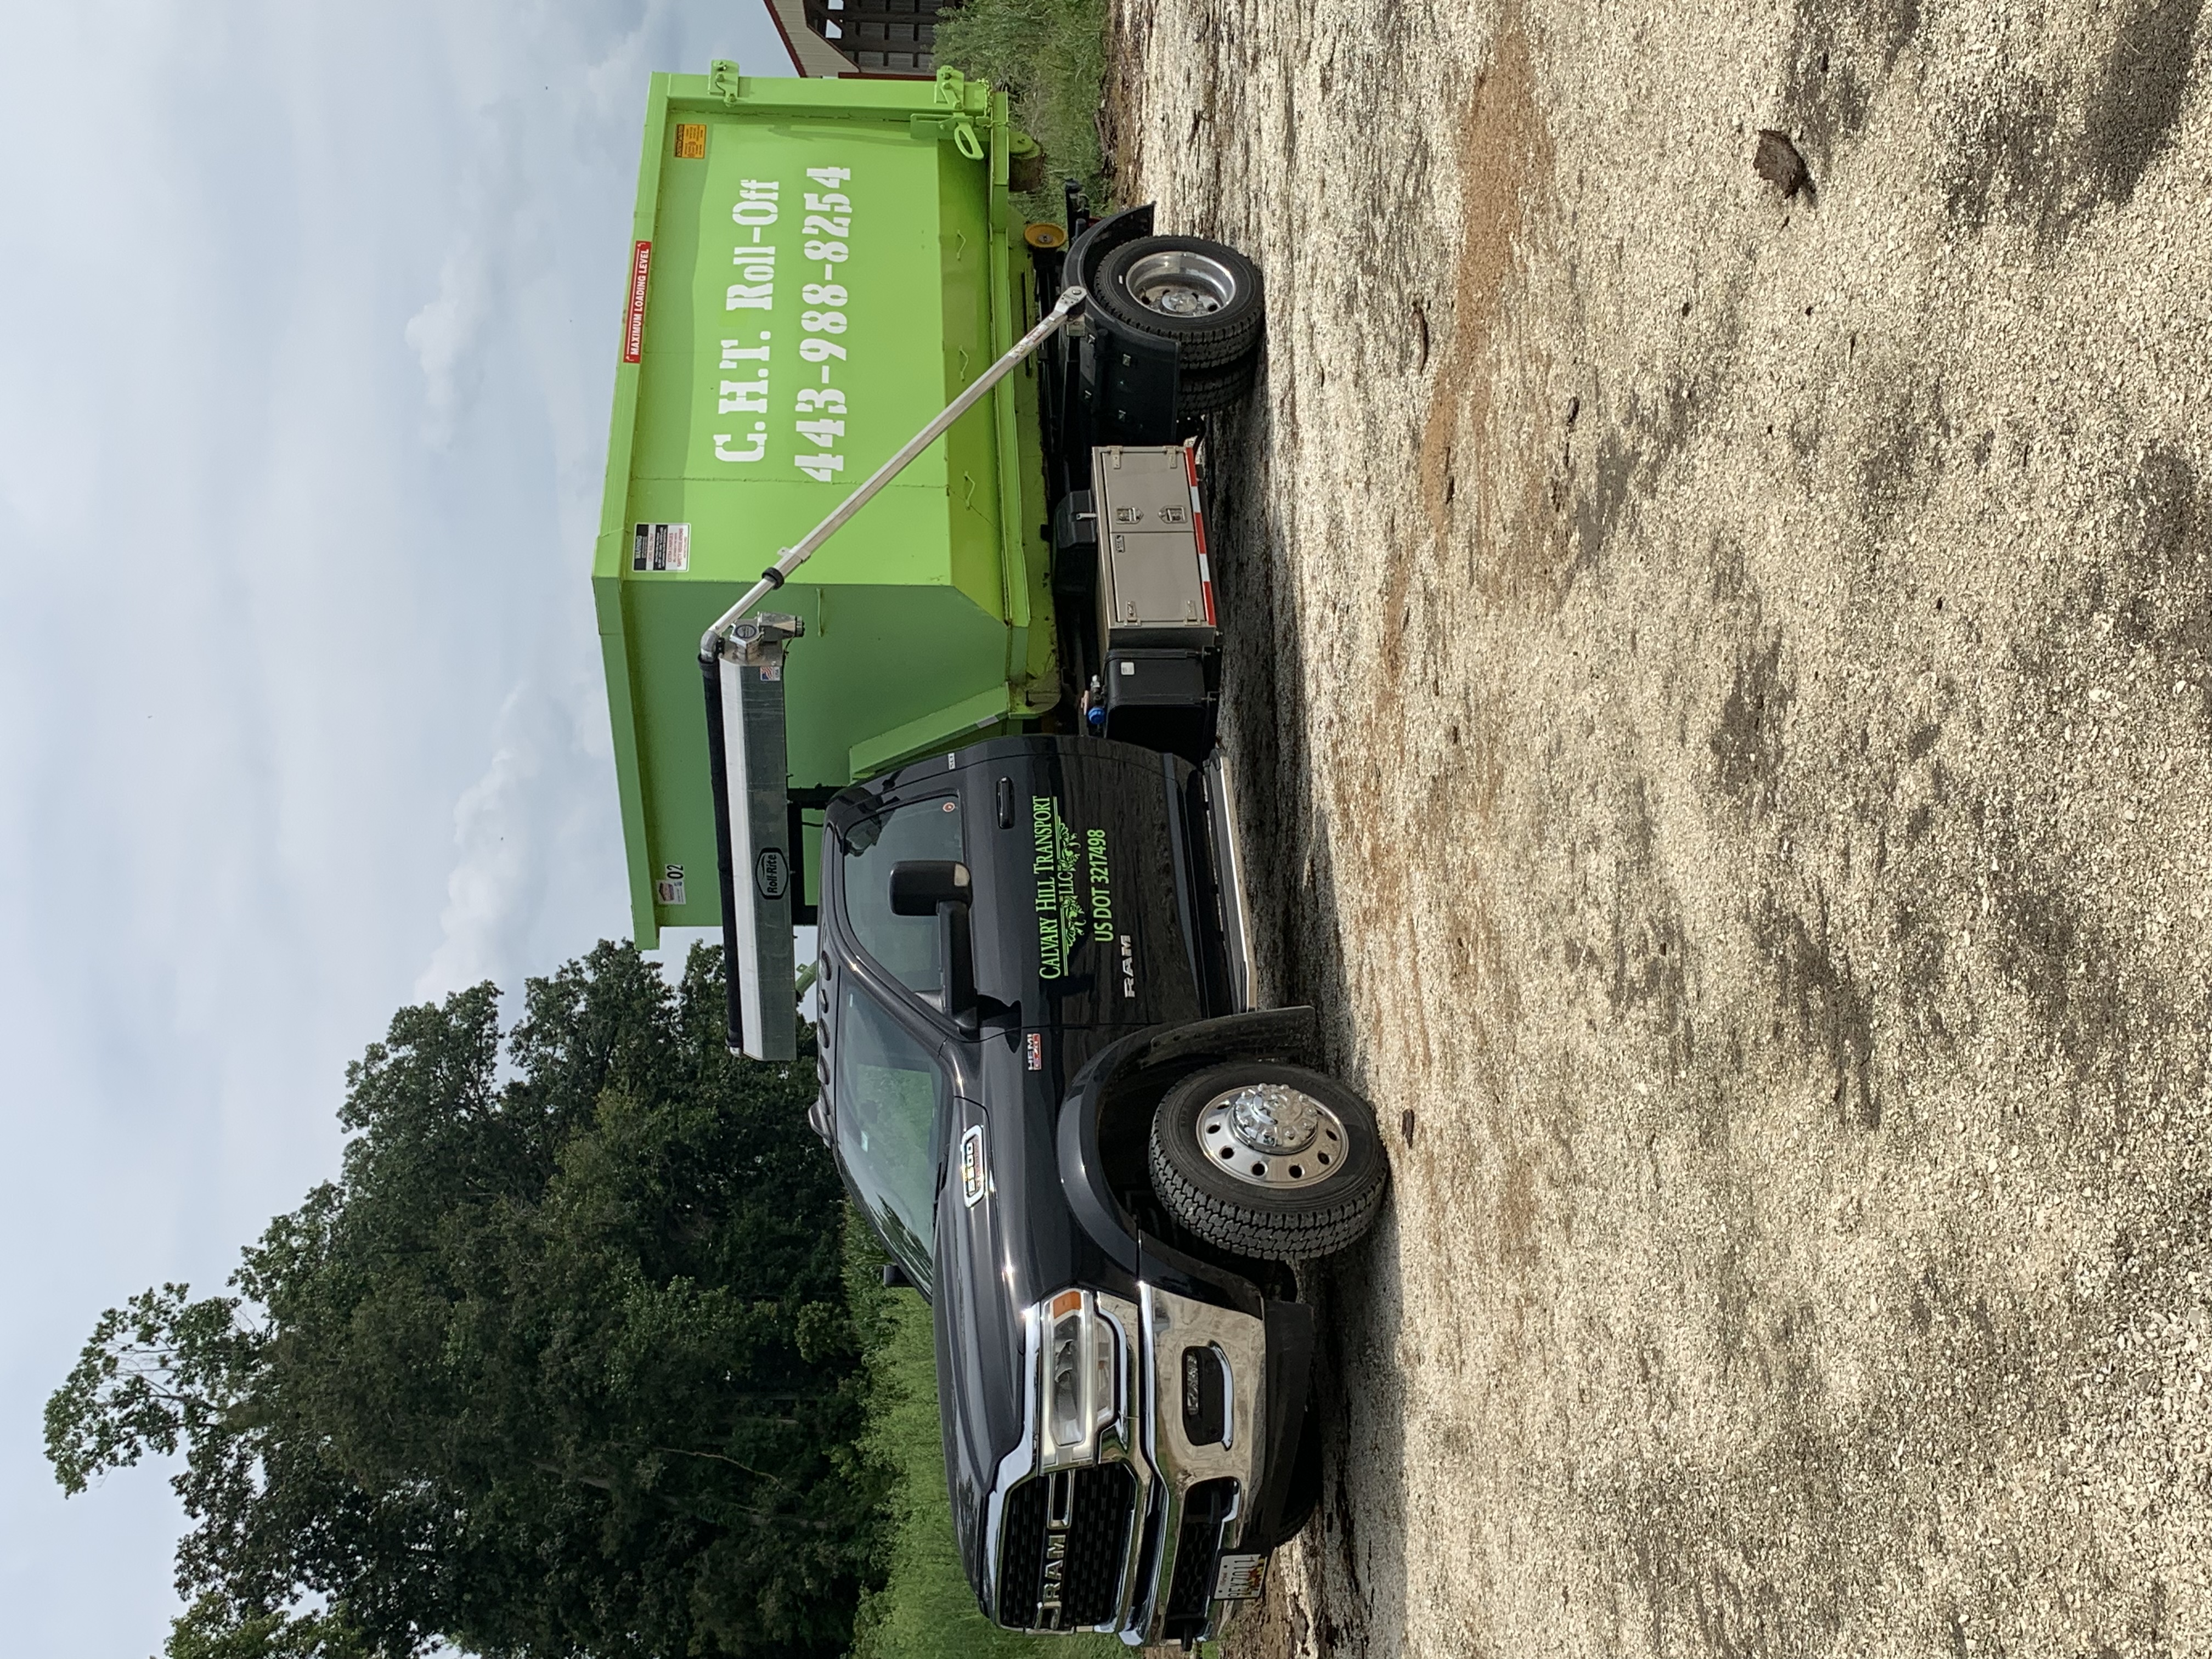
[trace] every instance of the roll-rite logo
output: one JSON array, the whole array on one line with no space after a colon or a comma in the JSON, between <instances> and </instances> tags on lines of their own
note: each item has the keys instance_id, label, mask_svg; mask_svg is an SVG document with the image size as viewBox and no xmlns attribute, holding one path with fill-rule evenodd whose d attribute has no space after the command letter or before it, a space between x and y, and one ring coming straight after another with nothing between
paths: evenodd
<instances>
[{"instance_id":1,"label":"roll-rite logo","mask_svg":"<svg viewBox=\"0 0 2212 1659\"><path fill-rule=\"evenodd\" d=\"M756 875L757 890L764 899L773 902L784 895L788 882L789 866L785 854L781 848L771 847L763 850L757 861Z\"/></svg>"}]
</instances>

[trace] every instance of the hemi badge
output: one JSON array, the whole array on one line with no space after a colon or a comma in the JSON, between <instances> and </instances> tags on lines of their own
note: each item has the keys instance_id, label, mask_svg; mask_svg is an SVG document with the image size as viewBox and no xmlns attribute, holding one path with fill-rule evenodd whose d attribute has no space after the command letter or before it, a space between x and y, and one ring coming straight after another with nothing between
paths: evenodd
<instances>
[{"instance_id":1,"label":"hemi badge","mask_svg":"<svg viewBox=\"0 0 2212 1659\"><path fill-rule=\"evenodd\" d=\"M987 1185L987 1171L983 1145L983 1129L980 1125L968 1128L963 1134L960 1146L960 1173L964 1202L968 1207L973 1208L984 1195Z\"/></svg>"}]
</instances>

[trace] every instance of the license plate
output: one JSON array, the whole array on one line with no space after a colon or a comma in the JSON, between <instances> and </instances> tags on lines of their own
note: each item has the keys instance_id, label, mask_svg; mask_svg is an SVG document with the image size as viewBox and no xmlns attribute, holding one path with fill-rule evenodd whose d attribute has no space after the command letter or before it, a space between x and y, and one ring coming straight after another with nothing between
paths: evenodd
<instances>
[{"instance_id":1,"label":"license plate","mask_svg":"<svg viewBox=\"0 0 2212 1659\"><path fill-rule=\"evenodd\" d=\"M1213 1599L1245 1600L1257 1597L1263 1590L1268 1557L1266 1553L1224 1553L1219 1560Z\"/></svg>"}]
</instances>

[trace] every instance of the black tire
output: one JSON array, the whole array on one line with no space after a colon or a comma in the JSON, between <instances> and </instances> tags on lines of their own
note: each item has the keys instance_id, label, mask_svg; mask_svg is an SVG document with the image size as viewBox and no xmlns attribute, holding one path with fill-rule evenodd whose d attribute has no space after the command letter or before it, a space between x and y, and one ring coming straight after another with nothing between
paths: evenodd
<instances>
[{"instance_id":1,"label":"black tire","mask_svg":"<svg viewBox=\"0 0 2212 1659\"><path fill-rule=\"evenodd\" d=\"M1152 235L1114 247L1099 261L1092 281L1091 299L1118 326L1178 344L1181 366L1186 374L1231 364L1255 349L1264 325L1265 301L1260 270L1249 259L1226 246L1199 238ZM1194 302L1213 308L1181 314L1148 305L1139 295L1153 293L1192 295ZM1176 255L1190 255L1203 279L1184 280L1159 273L1159 267Z\"/></svg>"},{"instance_id":2,"label":"black tire","mask_svg":"<svg viewBox=\"0 0 2212 1659\"><path fill-rule=\"evenodd\" d=\"M1226 367L1182 376L1176 405L1179 416L1190 419L1218 412L1241 402L1252 389L1257 369L1257 350Z\"/></svg>"},{"instance_id":3,"label":"black tire","mask_svg":"<svg viewBox=\"0 0 2212 1659\"><path fill-rule=\"evenodd\" d=\"M1370 1107L1342 1084L1301 1067L1235 1061L1195 1073L1170 1090L1155 1111L1149 1146L1152 1183L1164 1205L1184 1224L1213 1245L1264 1260L1297 1261L1324 1257L1351 1244L1369 1230L1388 1182L1389 1168ZM1224 1096L1251 1085L1281 1085L1304 1096L1320 1109L1315 1135L1302 1149L1264 1156L1252 1151L1218 1122ZM1212 1146L1230 1155L1227 1162L1273 1171L1270 1181L1289 1176L1304 1184L1273 1186L1230 1172Z\"/></svg>"}]
</instances>

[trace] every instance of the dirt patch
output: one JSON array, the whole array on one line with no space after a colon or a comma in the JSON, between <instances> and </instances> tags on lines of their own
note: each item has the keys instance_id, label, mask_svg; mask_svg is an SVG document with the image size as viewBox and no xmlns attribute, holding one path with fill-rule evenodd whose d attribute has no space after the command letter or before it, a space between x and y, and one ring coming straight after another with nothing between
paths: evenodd
<instances>
[{"instance_id":1,"label":"dirt patch","mask_svg":"<svg viewBox=\"0 0 2212 1659\"><path fill-rule=\"evenodd\" d=\"M1232 1655L2212 1653L2212 125L2197 0L1991 12L1896 0L1831 8L1371 7L1352 0L1129 0L1112 119L1129 198L1248 248L1269 272L1270 329L1260 392L1212 440L1229 722L1247 785L1271 990L1322 1009L1335 1059L1392 1125L1393 1197L1370 1241L1310 1275L1327 1319L1328 1500L1231 1644ZM1761 130L1788 133L1815 187L1787 198L1751 167Z\"/></svg>"},{"instance_id":2,"label":"dirt patch","mask_svg":"<svg viewBox=\"0 0 2212 1659\"><path fill-rule=\"evenodd\" d=\"M1489 65L1477 78L1461 125L1457 151L1459 245L1449 340L1438 369L1440 394L1431 404L1421 440L1420 478L1432 532L1441 541L1451 532L1458 482L1453 469L1454 449L1465 434L1481 443L1489 411L1492 333L1523 227L1538 205L1534 198L1547 180L1550 147L1540 112L1528 43L1517 15L1509 12L1499 24Z\"/></svg>"}]
</instances>

